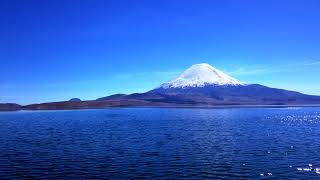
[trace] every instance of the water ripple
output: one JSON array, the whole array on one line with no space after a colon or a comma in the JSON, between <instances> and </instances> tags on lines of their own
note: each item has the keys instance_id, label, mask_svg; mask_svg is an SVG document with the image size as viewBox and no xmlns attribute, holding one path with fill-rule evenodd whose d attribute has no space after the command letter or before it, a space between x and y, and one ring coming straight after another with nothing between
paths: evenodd
<instances>
[{"instance_id":1,"label":"water ripple","mask_svg":"<svg viewBox=\"0 0 320 180\"><path fill-rule=\"evenodd\" d=\"M319 141L320 133L320 108L265 108L213 109L172 109L150 108L115 109L70 111L32 111L0 113L0 174L3 179L148 179L283 179L319 179L320 171Z\"/></svg>"}]
</instances>

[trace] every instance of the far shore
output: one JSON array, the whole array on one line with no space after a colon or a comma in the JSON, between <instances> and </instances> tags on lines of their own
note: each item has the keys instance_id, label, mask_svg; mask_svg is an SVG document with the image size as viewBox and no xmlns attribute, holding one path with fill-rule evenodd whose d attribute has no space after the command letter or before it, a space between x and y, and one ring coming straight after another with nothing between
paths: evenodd
<instances>
[{"instance_id":1,"label":"far shore","mask_svg":"<svg viewBox=\"0 0 320 180\"><path fill-rule=\"evenodd\" d=\"M76 108L56 109L23 109L25 108L14 110L0 110L0 112L10 112L29 111L54 111L75 110L86 110L113 109L122 109L139 108L137 109L144 108L176 108L197 109L221 109L242 108L293 108L314 107L320 107L320 104L313 104L311 105L213 105L208 106L202 105L186 105L158 106L118 106L100 107Z\"/></svg>"}]
</instances>

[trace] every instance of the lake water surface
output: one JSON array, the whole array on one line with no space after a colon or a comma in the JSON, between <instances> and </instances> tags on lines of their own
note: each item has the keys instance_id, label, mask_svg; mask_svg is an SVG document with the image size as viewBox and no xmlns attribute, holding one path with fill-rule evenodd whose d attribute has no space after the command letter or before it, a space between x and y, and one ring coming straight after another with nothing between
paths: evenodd
<instances>
[{"instance_id":1,"label":"lake water surface","mask_svg":"<svg viewBox=\"0 0 320 180\"><path fill-rule=\"evenodd\" d=\"M86 179L90 178L105 179L210 179L214 178L229 179L320 179L320 108L250 108L214 109L159 108L118 108L112 109L61 111L34 111L0 112L0 179L10 178L65 179Z\"/></svg>"}]
</instances>

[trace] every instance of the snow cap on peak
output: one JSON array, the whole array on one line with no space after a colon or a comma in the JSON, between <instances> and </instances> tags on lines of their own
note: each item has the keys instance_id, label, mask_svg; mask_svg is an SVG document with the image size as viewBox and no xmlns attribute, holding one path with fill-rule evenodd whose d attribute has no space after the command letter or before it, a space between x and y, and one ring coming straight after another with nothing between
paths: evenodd
<instances>
[{"instance_id":1,"label":"snow cap on peak","mask_svg":"<svg viewBox=\"0 0 320 180\"><path fill-rule=\"evenodd\" d=\"M228 75L206 63L200 63L202 64L197 64L193 65L179 76L175 79L169 82L162 85L161 87L164 88L175 88L196 87L202 87L208 85L242 85L242 83L238 80Z\"/></svg>"}]
</instances>

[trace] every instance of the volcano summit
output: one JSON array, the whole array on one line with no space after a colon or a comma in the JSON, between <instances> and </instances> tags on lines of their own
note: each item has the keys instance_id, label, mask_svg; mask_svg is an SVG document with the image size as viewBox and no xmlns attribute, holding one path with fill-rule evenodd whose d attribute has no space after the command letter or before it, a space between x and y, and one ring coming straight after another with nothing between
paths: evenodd
<instances>
[{"instance_id":1,"label":"volcano summit","mask_svg":"<svg viewBox=\"0 0 320 180\"><path fill-rule=\"evenodd\" d=\"M162 85L161 87L166 88L177 88L196 87L201 87L209 85L242 85L242 83L241 82L217 69L208 64L202 63L204 64L196 64L192 66L175 79L169 82Z\"/></svg>"}]
</instances>

